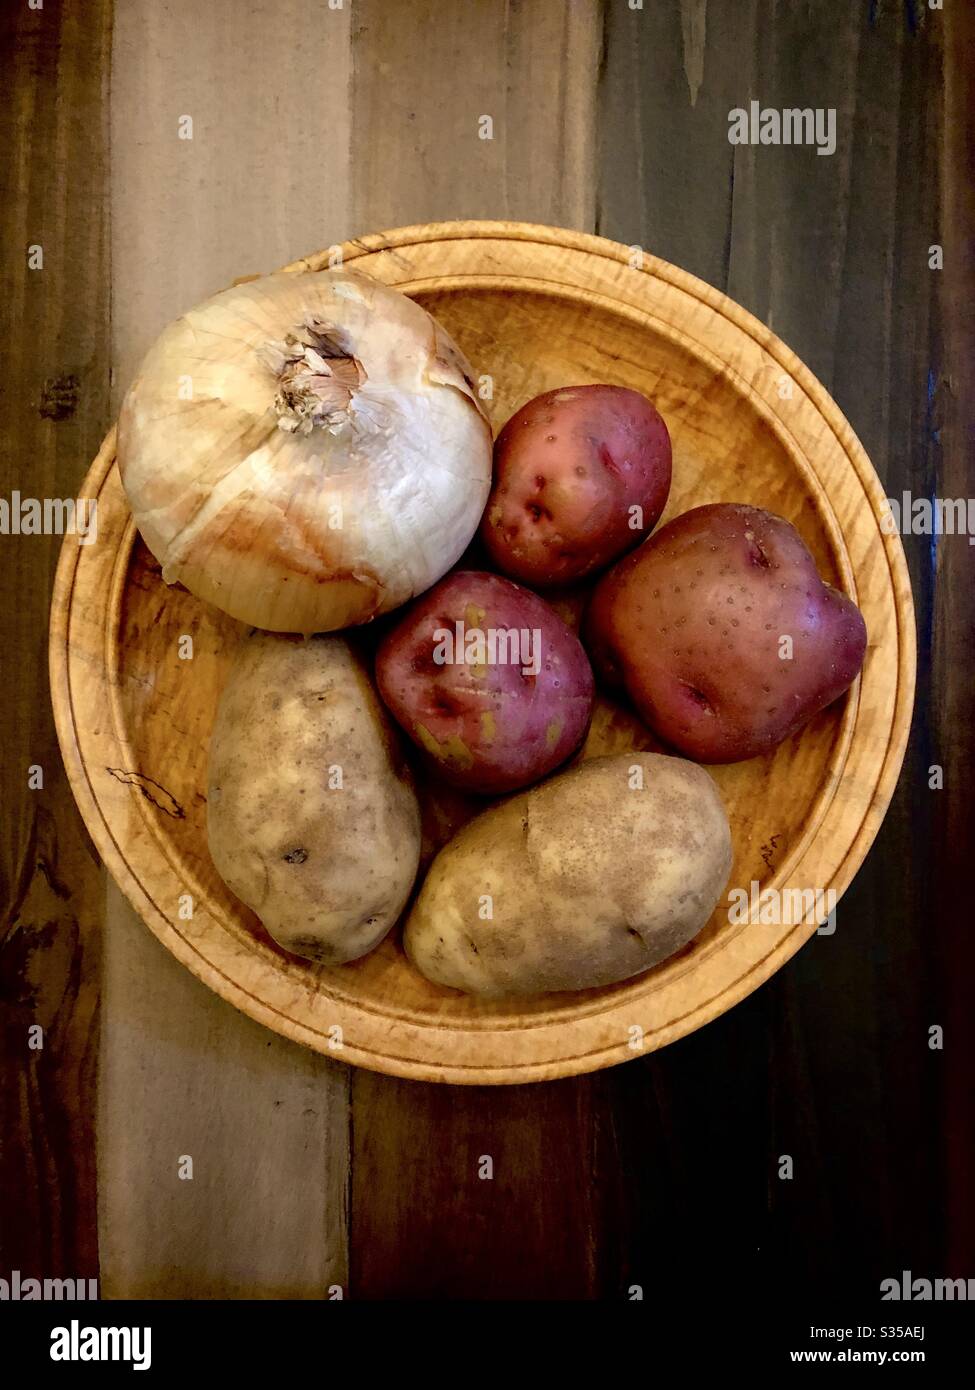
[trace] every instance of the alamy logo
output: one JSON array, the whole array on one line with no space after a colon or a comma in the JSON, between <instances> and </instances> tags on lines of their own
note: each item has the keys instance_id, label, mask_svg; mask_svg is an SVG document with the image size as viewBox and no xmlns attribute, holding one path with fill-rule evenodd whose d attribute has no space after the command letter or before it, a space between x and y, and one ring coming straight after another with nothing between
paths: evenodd
<instances>
[{"instance_id":1,"label":"alamy logo","mask_svg":"<svg viewBox=\"0 0 975 1390\"><path fill-rule=\"evenodd\" d=\"M151 1365L151 1328L84 1326L75 1318L66 1326L55 1326L51 1332L50 1358L54 1361L131 1361L135 1370L147 1370ZM22 1277L20 1270L13 1270L8 1278L0 1278L0 1301L98 1301L98 1280L93 1279Z\"/></svg>"},{"instance_id":2,"label":"alamy logo","mask_svg":"<svg viewBox=\"0 0 975 1390\"><path fill-rule=\"evenodd\" d=\"M975 1300L975 1278L963 1279L937 1278L933 1280L913 1277L910 1271L904 1270L898 1278L891 1277L882 1280L880 1286L883 1301L962 1301Z\"/></svg>"},{"instance_id":3,"label":"alamy logo","mask_svg":"<svg viewBox=\"0 0 975 1390\"><path fill-rule=\"evenodd\" d=\"M752 880L748 888L731 888L728 893L728 922L733 925L817 925L819 935L832 935L835 931L836 890L817 888L762 888L758 880Z\"/></svg>"},{"instance_id":4,"label":"alamy logo","mask_svg":"<svg viewBox=\"0 0 975 1390\"><path fill-rule=\"evenodd\" d=\"M947 535L967 535L969 545L975 545L975 498L939 498L915 497L908 491L904 491L899 499L885 498L880 511L880 529L887 534L936 536Z\"/></svg>"},{"instance_id":5,"label":"alamy logo","mask_svg":"<svg viewBox=\"0 0 975 1390\"><path fill-rule=\"evenodd\" d=\"M434 641L433 662L438 665L451 665L456 664L476 666L501 665L518 665L524 676L538 676L540 669L541 633L539 629L493 628L467 627L462 620L457 620L453 629L437 628L433 634Z\"/></svg>"},{"instance_id":6,"label":"alamy logo","mask_svg":"<svg viewBox=\"0 0 975 1390\"><path fill-rule=\"evenodd\" d=\"M146 1370L151 1367L151 1327L82 1326L78 1320L72 1320L68 1326L55 1327L51 1333L50 1360L55 1361L132 1361L134 1371Z\"/></svg>"},{"instance_id":7,"label":"alamy logo","mask_svg":"<svg viewBox=\"0 0 975 1390\"><path fill-rule=\"evenodd\" d=\"M9 1279L0 1278L0 1301L98 1301L97 1279L39 1279L31 1277L22 1278L20 1270L12 1270Z\"/></svg>"},{"instance_id":8,"label":"alamy logo","mask_svg":"<svg viewBox=\"0 0 975 1390\"><path fill-rule=\"evenodd\" d=\"M18 490L13 490L9 499L0 497L0 535L77 535L81 545L88 545L97 540L97 499L32 498L23 496Z\"/></svg>"},{"instance_id":9,"label":"alamy logo","mask_svg":"<svg viewBox=\"0 0 975 1390\"><path fill-rule=\"evenodd\" d=\"M836 108L787 108L780 110L773 108L762 108L759 101L753 99L747 108L734 108L728 113L729 126L728 139L731 144L770 145L817 145L817 155L832 155L836 148Z\"/></svg>"}]
</instances>

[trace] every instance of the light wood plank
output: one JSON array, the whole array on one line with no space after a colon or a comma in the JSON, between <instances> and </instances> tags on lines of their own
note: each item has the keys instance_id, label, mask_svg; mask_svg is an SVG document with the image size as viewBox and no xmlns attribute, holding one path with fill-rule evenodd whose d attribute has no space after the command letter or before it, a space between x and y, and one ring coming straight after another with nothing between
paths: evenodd
<instances>
[{"instance_id":1,"label":"light wood plank","mask_svg":"<svg viewBox=\"0 0 975 1390\"><path fill-rule=\"evenodd\" d=\"M346 1285L345 1196L347 1181L347 1069L276 1035L233 1009L190 975L143 926L113 886L109 893L98 1117L99 1214L103 1296L134 1298L310 1298L326 1296L329 1285ZM184 1155L193 1159L192 1181L178 1176Z\"/></svg>"},{"instance_id":2,"label":"light wood plank","mask_svg":"<svg viewBox=\"0 0 975 1390\"><path fill-rule=\"evenodd\" d=\"M355 42L353 216L363 232L453 218L516 219L593 231L595 215L595 107L602 10L596 0L535 0L528 6L485 0L414 0L409 4L391 4L384 0L357 0ZM481 139L484 117L491 119L491 138Z\"/></svg>"},{"instance_id":3,"label":"light wood plank","mask_svg":"<svg viewBox=\"0 0 975 1390\"><path fill-rule=\"evenodd\" d=\"M348 1161L348 1070L259 1028L193 980L156 942L114 888L109 892L98 1128L100 1227L104 1293L117 1297L319 1297L346 1280L344 1203ZM315 0L283 0L273 9L214 0L202 7L191 0L118 0L113 48L112 143L113 360L115 405L152 339L170 318L242 275L269 270L350 235L348 191L349 5L335 11ZM177 1178L177 1158L188 1153L195 1162L192 1182ZM180 117L192 117L192 140L179 139Z\"/></svg>"},{"instance_id":4,"label":"light wood plank","mask_svg":"<svg viewBox=\"0 0 975 1390\"><path fill-rule=\"evenodd\" d=\"M352 234L349 200L350 4L334 11L319 0L276 0L275 6L241 5L234 0L117 0L113 50L112 101L112 219L114 400L117 404L140 359L167 321L242 275L267 272ZM180 119L192 117L192 139L180 139Z\"/></svg>"}]
</instances>

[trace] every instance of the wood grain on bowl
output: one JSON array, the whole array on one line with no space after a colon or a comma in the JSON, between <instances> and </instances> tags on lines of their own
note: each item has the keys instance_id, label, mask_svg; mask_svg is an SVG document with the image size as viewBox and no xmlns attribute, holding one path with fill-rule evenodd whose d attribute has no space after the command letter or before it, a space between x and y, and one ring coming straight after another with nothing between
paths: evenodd
<instances>
[{"instance_id":1,"label":"wood grain on bowl","mask_svg":"<svg viewBox=\"0 0 975 1390\"><path fill-rule=\"evenodd\" d=\"M915 655L912 599L900 539L879 530L883 489L851 428L820 384L772 333L719 292L658 259L631 266L629 249L599 238L524 224L463 222L402 229L346 243L345 261L415 296L443 322L479 372L493 378L492 416L496 427L529 398L556 385L599 380L639 389L655 400L674 438L674 481L664 520L702 502L745 501L775 510L797 525L825 578L851 596L864 613L870 641L863 673L848 695L768 757L713 769L728 810L736 849L730 886L844 892L878 830L901 766L912 707ZM52 683L61 742L76 798L108 867L157 937L201 979L248 1014L289 1037L327 1053L340 1027L344 1061L406 1077L470 1084L533 1081L595 1070L661 1046L717 1016L768 978L816 929L816 924L732 925L723 906L689 948L643 977L611 988L516 1002L478 1000L433 986L409 969L395 934L363 961L328 970L280 952L220 882L208 857L205 830L207 746L217 698L239 628L180 589L168 589L134 529L121 489L110 434L90 471L85 490L99 501L100 541L95 547L64 546L56 587L51 638ZM596 716L586 755L648 745L638 723L605 703ZM327 265L325 252L287 267L295 274ZM178 637L194 638L194 659L180 660ZM180 898L193 897L193 917L180 916Z\"/></svg>"}]
</instances>

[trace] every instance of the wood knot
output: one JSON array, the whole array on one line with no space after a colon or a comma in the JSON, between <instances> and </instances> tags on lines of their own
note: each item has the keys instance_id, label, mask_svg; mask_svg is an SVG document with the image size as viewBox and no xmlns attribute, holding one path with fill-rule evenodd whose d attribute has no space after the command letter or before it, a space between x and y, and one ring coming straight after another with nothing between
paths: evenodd
<instances>
[{"instance_id":1,"label":"wood knot","mask_svg":"<svg viewBox=\"0 0 975 1390\"><path fill-rule=\"evenodd\" d=\"M41 417L55 421L60 421L70 418L79 406L80 385L77 375L67 374L47 379L44 384L38 409Z\"/></svg>"}]
</instances>

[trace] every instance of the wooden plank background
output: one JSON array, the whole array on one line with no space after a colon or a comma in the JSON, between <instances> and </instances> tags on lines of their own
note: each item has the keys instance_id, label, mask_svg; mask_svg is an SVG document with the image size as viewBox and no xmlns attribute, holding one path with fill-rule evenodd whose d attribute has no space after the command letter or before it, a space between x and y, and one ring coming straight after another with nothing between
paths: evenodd
<instances>
[{"instance_id":1,"label":"wooden plank background","mask_svg":"<svg viewBox=\"0 0 975 1390\"><path fill-rule=\"evenodd\" d=\"M100 871L61 774L46 693L46 609L57 538L0 538L0 654L7 705L0 764L4 816L0 847L0 1066L0 1271L99 1277L107 1297L327 1297L337 1284L352 1298L622 1298L688 1279L875 1293L880 1278L908 1268L944 1276L970 1274L973 1248L972 945L965 891L972 827L975 553L961 538L906 538L921 637L918 706L904 775L879 840L840 909L837 935L819 939L732 1013L663 1052L587 1078L506 1090L431 1087L352 1070L282 1041L211 995L167 955ZM520 218L600 232L676 262L732 295L777 331L832 390L894 495L963 497L972 491L975 230L972 7L894 0L605 0L264 0L63 0L40 9L4 6L0 216L6 353L0 412L0 495L72 496L142 352L169 317L232 280L367 230L452 217ZM728 111L756 97L766 106L836 107L837 153L728 144ZM27 246L44 246L44 269L27 271ZM26 1047L33 1022L46 1027L43 1051ZM945 767L945 790L928 790L930 765ZM28 766L44 767L44 789L28 791ZM945 270L928 268L932 243L944 244ZM946 1028L943 1052L926 1045L933 1024ZM478 1179L480 1155L494 1157L495 1180ZM176 1175L183 1154L195 1160L191 1184ZM792 1181L776 1176L783 1153L795 1161ZM495 138L477 138L485 114Z\"/></svg>"}]
</instances>

